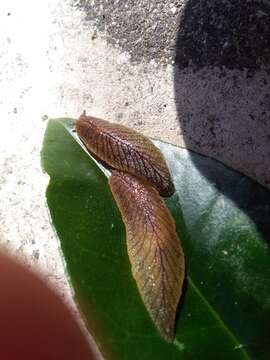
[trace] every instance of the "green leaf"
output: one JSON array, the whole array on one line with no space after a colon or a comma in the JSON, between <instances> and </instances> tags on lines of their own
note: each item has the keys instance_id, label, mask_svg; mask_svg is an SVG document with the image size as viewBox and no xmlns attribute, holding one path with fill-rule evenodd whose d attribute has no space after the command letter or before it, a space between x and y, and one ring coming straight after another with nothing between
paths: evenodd
<instances>
[{"instance_id":1,"label":"green leaf","mask_svg":"<svg viewBox=\"0 0 270 360\"><path fill-rule=\"evenodd\" d=\"M72 121L67 118L49 121L45 136L42 153L43 168L51 176L47 192L47 200L53 224L59 237L68 272L75 292L75 297L84 318L105 359L141 359L268 359L270 352L270 261L268 243L270 231L270 195L268 191L242 175L213 160L174 146L157 141L154 142L163 152L173 176L176 192L167 202L176 222L186 256L187 268L186 290L182 298L177 317L175 342L171 344L166 343L158 334L143 304L131 274L125 239L125 232L121 217L108 187L107 178L78 143L72 132Z\"/></svg>"}]
</instances>

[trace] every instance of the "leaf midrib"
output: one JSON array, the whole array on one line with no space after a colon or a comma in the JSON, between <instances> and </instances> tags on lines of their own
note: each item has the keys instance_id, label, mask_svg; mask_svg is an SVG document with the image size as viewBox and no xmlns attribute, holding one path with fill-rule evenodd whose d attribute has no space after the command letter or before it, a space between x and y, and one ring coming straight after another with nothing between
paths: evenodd
<instances>
[{"instance_id":1,"label":"leaf midrib","mask_svg":"<svg viewBox=\"0 0 270 360\"><path fill-rule=\"evenodd\" d=\"M218 314L211 304L208 302L199 289L195 284L191 278L190 276L187 276L188 281L190 285L193 289L196 294L200 297L203 302L208 308L209 310L224 330L237 346L241 346L242 345L238 340L234 334L219 315ZM245 347L241 347L240 349L246 360L252 360L252 359L248 353L244 348Z\"/></svg>"}]
</instances>

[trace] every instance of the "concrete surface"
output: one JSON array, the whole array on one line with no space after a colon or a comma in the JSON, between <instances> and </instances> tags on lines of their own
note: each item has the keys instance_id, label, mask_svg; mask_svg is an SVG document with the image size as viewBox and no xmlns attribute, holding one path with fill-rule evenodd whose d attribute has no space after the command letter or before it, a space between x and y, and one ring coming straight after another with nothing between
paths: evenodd
<instances>
[{"instance_id":1,"label":"concrete surface","mask_svg":"<svg viewBox=\"0 0 270 360\"><path fill-rule=\"evenodd\" d=\"M59 249L59 245L50 226L45 201L45 191L48 178L41 170L39 154L48 117L67 116L76 117L85 109L88 113L131 126L149 136L156 137L210 155L247 174L270 188L270 172L269 159L270 153L269 42L270 6L269 1L246 1L246 12L242 5L243 1L237 1L221 0L149 1L145 0L107 1L33 1L6 0L1 3L0 16L0 82L1 86L0 111L2 122L0 134L0 238L1 246L22 259L27 266L41 273L76 313Z\"/></svg>"},{"instance_id":2,"label":"concrete surface","mask_svg":"<svg viewBox=\"0 0 270 360\"><path fill-rule=\"evenodd\" d=\"M141 106L150 97L151 102L146 111L140 108L135 116L143 118L142 130L148 134L152 126L147 126L151 119L155 120L155 135L215 158L255 179L270 189L270 123L270 85L269 81L270 59L270 2L263 0L238 0L234 1L222 0L191 0L157 1L140 0L135 2L131 0L124 1L80 0L74 5L85 13L85 24L94 31L93 39L102 38L127 55L132 83L139 80L139 93ZM145 64L148 79L140 78L141 64ZM172 88L170 72L173 64L174 100L170 91ZM128 124L133 123L129 108L124 118ZM143 94L142 87L151 83L151 87ZM166 124L170 131L164 131L162 124ZM176 103L177 113L171 107ZM127 77L124 69L122 81ZM151 91L155 94L154 99L151 95Z\"/></svg>"},{"instance_id":3,"label":"concrete surface","mask_svg":"<svg viewBox=\"0 0 270 360\"><path fill-rule=\"evenodd\" d=\"M270 1L258 1L240 0L233 1L221 0L188 0L180 14L176 46L175 90L177 107L182 136L187 147L209 156L213 157L257 180L270 189L270 77Z\"/></svg>"}]
</instances>

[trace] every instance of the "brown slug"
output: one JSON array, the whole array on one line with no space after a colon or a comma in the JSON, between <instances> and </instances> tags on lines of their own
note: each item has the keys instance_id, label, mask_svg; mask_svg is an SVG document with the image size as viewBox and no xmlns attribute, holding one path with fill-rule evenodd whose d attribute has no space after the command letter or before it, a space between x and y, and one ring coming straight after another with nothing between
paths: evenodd
<instances>
[{"instance_id":1,"label":"brown slug","mask_svg":"<svg viewBox=\"0 0 270 360\"><path fill-rule=\"evenodd\" d=\"M139 180L133 176L126 173L113 172L109 180L109 184L114 197L119 208L126 228L128 253L131 264L132 272L144 303L152 319L162 335L170 343L174 337L174 328L176 311L181 293L185 271L185 263L184 256L176 230L174 221L164 202L161 198L158 193L149 183Z\"/></svg>"},{"instance_id":2,"label":"brown slug","mask_svg":"<svg viewBox=\"0 0 270 360\"><path fill-rule=\"evenodd\" d=\"M174 188L170 173L163 156L159 149L147 138L139 133L122 125L111 123L107 121L89 116L84 113L80 117L75 124L76 130L78 135L84 143L89 151L113 168L122 171L127 172L140 178L148 180L158 191L163 196L168 196L172 195Z\"/></svg>"},{"instance_id":3,"label":"brown slug","mask_svg":"<svg viewBox=\"0 0 270 360\"><path fill-rule=\"evenodd\" d=\"M173 341L176 311L182 291L185 272L185 260L180 240L176 232L174 220L171 215L160 195L167 196L173 194L174 188L170 174L164 158L159 149L143 135L122 125L114 124L104 120L88 116L84 112L75 123L77 134L84 143L89 151L106 164L113 168L109 183L110 188L121 214L126 229L128 253L131 265L132 273L146 308L163 338L169 342Z\"/></svg>"}]
</instances>

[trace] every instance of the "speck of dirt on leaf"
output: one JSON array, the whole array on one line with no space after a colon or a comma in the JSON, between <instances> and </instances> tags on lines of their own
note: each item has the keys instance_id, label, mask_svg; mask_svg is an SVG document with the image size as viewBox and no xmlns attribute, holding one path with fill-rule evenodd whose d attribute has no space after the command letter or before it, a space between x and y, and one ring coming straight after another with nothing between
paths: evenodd
<instances>
[{"instance_id":1,"label":"speck of dirt on leaf","mask_svg":"<svg viewBox=\"0 0 270 360\"><path fill-rule=\"evenodd\" d=\"M182 351L185 349L185 344L177 341L174 342L174 343L179 350Z\"/></svg>"}]
</instances>

